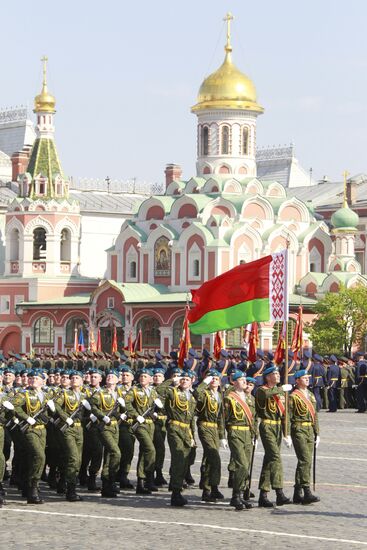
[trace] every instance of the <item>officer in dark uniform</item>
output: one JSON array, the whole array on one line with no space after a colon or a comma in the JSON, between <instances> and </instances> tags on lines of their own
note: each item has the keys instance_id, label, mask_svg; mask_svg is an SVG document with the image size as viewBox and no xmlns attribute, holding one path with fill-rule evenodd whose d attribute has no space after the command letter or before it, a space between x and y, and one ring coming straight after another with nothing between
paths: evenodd
<instances>
[{"instance_id":1,"label":"officer in dark uniform","mask_svg":"<svg viewBox=\"0 0 367 550\"><path fill-rule=\"evenodd\" d=\"M327 375L328 395L329 404L329 408L328 412L336 412L338 408L338 389L340 386L340 368L338 364L338 358L334 355L330 355L330 364Z\"/></svg>"},{"instance_id":2,"label":"officer in dark uniform","mask_svg":"<svg viewBox=\"0 0 367 550\"><path fill-rule=\"evenodd\" d=\"M323 366L323 357L318 354L313 354L313 363L309 372L312 377L311 382L312 386L312 390L315 397L318 411L322 408L322 396L321 394L322 390L326 385L326 377L325 370Z\"/></svg>"},{"instance_id":3,"label":"officer in dark uniform","mask_svg":"<svg viewBox=\"0 0 367 550\"><path fill-rule=\"evenodd\" d=\"M366 412L367 408L367 361L363 360L358 362L357 366L356 379L357 388L356 389L357 413L362 413Z\"/></svg>"}]
</instances>

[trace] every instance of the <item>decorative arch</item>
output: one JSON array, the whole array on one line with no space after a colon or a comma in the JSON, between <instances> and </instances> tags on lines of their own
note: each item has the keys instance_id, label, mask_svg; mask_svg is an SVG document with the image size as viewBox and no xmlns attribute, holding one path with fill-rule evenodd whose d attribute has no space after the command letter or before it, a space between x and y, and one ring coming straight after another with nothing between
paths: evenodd
<instances>
[{"instance_id":1,"label":"decorative arch","mask_svg":"<svg viewBox=\"0 0 367 550\"><path fill-rule=\"evenodd\" d=\"M34 218L27 223L24 229L24 233L25 235L29 235L33 234L34 229L38 227L43 227L45 230L47 234L54 234L54 229L53 227L47 220L40 216L36 216L38 217Z\"/></svg>"},{"instance_id":2,"label":"decorative arch","mask_svg":"<svg viewBox=\"0 0 367 550\"><path fill-rule=\"evenodd\" d=\"M79 232L79 228L77 226L69 217L65 217L57 223L54 230L55 234L60 234L63 229L66 228L69 230L72 237L77 237Z\"/></svg>"},{"instance_id":3,"label":"decorative arch","mask_svg":"<svg viewBox=\"0 0 367 550\"><path fill-rule=\"evenodd\" d=\"M298 198L293 197L292 199L284 202L280 207L278 213L278 220L287 221L310 222L310 217L309 212L306 207L304 203L297 199Z\"/></svg>"},{"instance_id":4,"label":"decorative arch","mask_svg":"<svg viewBox=\"0 0 367 550\"><path fill-rule=\"evenodd\" d=\"M231 174L232 172L231 166L230 166L227 164L221 164L217 170L216 169L216 173L221 174Z\"/></svg>"},{"instance_id":5,"label":"decorative arch","mask_svg":"<svg viewBox=\"0 0 367 550\"><path fill-rule=\"evenodd\" d=\"M258 196L254 198L245 201L242 208L241 217L249 219L256 218L263 220L263 219L272 220L274 219L274 212L271 204L265 198Z\"/></svg>"},{"instance_id":6,"label":"decorative arch","mask_svg":"<svg viewBox=\"0 0 367 550\"><path fill-rule=\"evenodd\" d=\"M224 184L223 189L223 193L236 193L241 194L242 192L242 187L240 183L236 180L232 178L233 179L227 180Z\"/></svg>"},{"instance_id":7,"label":"decorative arch","mask_svg":"<svg viewBox=\"0 0 367 550\"><path fill-rule=\"evenodd\" d=\"M259 233L249 225L245 225L234 232L231 238L230 244L230 248L232 255L232 265L234 266L239 264L241 260L248 262L257 259L257 256L262 249L263 244ZM245 253L248 255L246 260Z\"/></svg>"},{"instance_id":8,"label":"decorative arch","mask_svg":"<svg viewBox=\"0 0 367 550\"><path fill-rule=\"evenodd\" d=\"M236 217L237 212L235 207L232 202L222 197L218 197L208 203L205 207L203 213L202 219L204 224L206 224L208 218L213 215L217 214L223 216L227 216L231 219Z\"/></svg>"},{"instance_id":9,"label":"decorative arch","mask_svg":"<svg viewBox=\"0 0 367 550\"><path fill-rule=\"evenodd\" d=\"M10 221L6 223L5 232L6 238L14 229L18 229L20 235L21 234L23 233L24 227L22 223L14 216L13 216Z\"/></svg>"}]
</instances>

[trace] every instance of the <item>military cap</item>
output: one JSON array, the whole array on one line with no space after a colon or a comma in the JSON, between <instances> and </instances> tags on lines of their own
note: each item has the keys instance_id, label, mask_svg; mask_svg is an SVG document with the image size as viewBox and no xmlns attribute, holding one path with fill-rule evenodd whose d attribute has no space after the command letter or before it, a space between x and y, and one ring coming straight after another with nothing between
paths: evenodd
<instances>
[{"instance_id":1,"label":"military cap","mask_svg":"<svg viewBox=\"0 0 367 550\"><path fill-rule=\"evenodd\" d=\"M339 361L345 363L349 361L349 359L347 357L343 356L342 355L339 359Z\"/></svg>"},{"instance_id":2,"label":"military cap","mask_svg":"<svg viewBox=\"0 0 367 550\"><path fill-rule=\"evenodd\" d=\"M203 357L208 359L211 358L212 358L210 351L208 349L204 348L202 351L202 353Z\"/></svg>"},{"instance_id":3,"label":"military cap","mask_svg":"<svg viewBox=\"0 0 367 550\"><path fill-rule=\"evenodd\" d=\"M121 373L127 373L134 374L130 366L128 365L123 365L120 370Z\"/></svg>"},{"instance_id":4,"label":"military cap","mask_svg":"<svg viewBox=\"0 0 367 550\"><path fill-rule=\"evenodd\" d=\"M223 358L228 358L228 354L229 355L227 350L223 349L221 349L220 354Z\"/></svg>"},{"instance_id":5,"label":"military cap","mask_svg":"<svg viewBox=\"0 0 367 550\"><path fill-rule=\"evenodd\" d=\"M3 373L3 374L7 374L8 373L13 374L15 375L16 373L15 368L12 367L12 366L8 366L4 368Z\"/></svg>"},{"instance_id":6,"label":"military cap","mask_svg":"<svg viewBox=\"0 0 367 550\"><path fill-rule=\"evenodd\" d=\"M307 349L305 351L304 349L303 356L304 358L309 359L311 358L312 354L311 350Z\"/></svg>"},{"instance_id":7,"label":"military cap","mask_svg":"<svg viewBox=\"0 0 367 550\"><path fill-rule=\"evenodd\" d=\"M55 374L55 370L54 368L50 368L48 371L49 376L50 375L54 375Z\"/></svg>"},{"instance_id":8,"label":"military cap","mask_svg":"<svg viewBox=\"0 0 367 550\"><path fill-rule=\"evenodd\" d=\"M126 351L123 351L120 355L120 361L124 362L127 361L130 356L130 352L125 350Z\"/></svg>"},{"instance_id":9,"label":"military cap","mask_svg":"<svg viewBox=\"0 0 367 550\"><path fill-rule=\"evenodd\" d=\"M70 374L70 370L68 369L62 369L60 372L61 376L69 376Z\"/></svg>"},{"instance_id":10,"label":"military cap","mask_svg":"<svg viewBox=\"0 0 367 550\"><path fill-rule=\"evenodd\" d=\"M193 358L198 359L198 355L195 349L194 348L190 348L188 352L188 355Z\"/></svg>"},{"instance_id":11,"label":"military cap","mask_svg":"<svg viewBox=\"0 0 367 550\"><path fill-rule=\"evenodd\" d=\"M245 350L241 350L240 353L240 357L243 359L247 359L248 355L247 356L247 351Z\"/></svg>"},{"instance_id":12,"label":"military cap","mask_svg":"<svg viewBox=\"0 0 367 550\"><path fill-rule=\"evenodd\" d=\"M176 360L178 359L178 356L177 351L171 351L169 355L170 355L171 359Z\"/></svg>"},{"instance_id":13,"label":"military cap","mask_svg":"<svg viewBox=\"0 0 367 550\"><path fill-rule=\"evenodd\" d=\"M120 352L116 351L111 355L114 357L118 359L120 358Z\"/></svg>"},{"instance_id":14,"label":"military cap","mask_svg":"<svg viewBox=\"0 0 367 550\"><path fill-rule=\"evenodd\" d=\"M264 351L260 349L259 348L256 352L256 355L261 358L263 359L264 357Z\"/></svg>"},{"instance_id":15,"label":"military cap","mask_svg":"<svg viewBox=\"0 0 367 550\"><path fill-rule=\"evenodd\" d=\"M153 352L148 352L147 357L150 359L154 359L155 357L155 353Z\"/></svg>"},{"instance_id":16,"label":"military cap","mask_svg":"<svg viewBox=\"0 0 367 550\"><path fill-rule=\"evenodd\" d=\"M320 355L316 353L313 355L313 359L318 362L323 362L323 357Z\"/></svg>"},{"instance_id":17,"label":"military cap","mask_svg":"<svg viewBox=\"0 0 367 550\"><path fill-rule=\"evenodd\" d=\"M338 360L336 356L334 354L330 356L330 361L334 363L337 363Z\"/></svg>"},{"instance_id":18,"label":"military cap","mask_svg":"<svg viewBox=\"0 0 367 550\"><path fill-rule=\"evenodd\" d=\"M214 368L210 368L207 372L207 376L220 377L221 375L220 371Z\"/></svg>"},{"instance_id":19,"label":"military cap","mask_svg":"<svg viewBox=\"0 0 367 550\"><path fill-rule=\"evenodd\" d=\"M279 370L275 365L271 364L264 370L263 375L264 376L266 376L275 372L279 372Z\"/></svg>"},{"instance_id":20,"label":"military cap","mask_svg":"<svg viewBox=\"0 0 367 550\"><path fill-rule=\"evenodd\" d=\"M154 367L153 371L153 375L158 374L162 374L164 375L166 371L165 370L162 366L158 366Z\"/></svg>"},{"instance_id":21,"label":"military cap","mask_svg":"<svg viewBox=\"0 0 367 550\"><path fill-rule=\"evenodd\" d=\"M95 367L91 367L88 371L89 374L98 374L102 376L103 374L103 372L99 369Z\"/></svg>"},{"instance_id":22,"label":"military cap","mask_svg":"<svg viewBox=\"0 0 367 550\"><path fill-rule=\"evenodd\" d=\"M303 369L298 371L295 373L295 379L297 379L304 376L311 376L308 372L307 370Z\"/></svg>"},{"instance_id":23,"label":"military cap","mask_svg":"<svg viewBox=\"0 0 367 550\"><path fill-rule=\"evenodd\" d=\"M192 379L195 378L196 375L194 371L190 370L182 370L180 376L181 378L186 377L188 377Z\"/></svg>"},{"instance_id":24,"label":"military cap","mask_svg":"<svg viewBox=\"0 0 367 550\"><path fill-rule=\"evenodd\" d=\"M267 358L270 360L268 361L273 361L274 357L274 354L272 352L268 351L267 354Z\"/></svg>"},{"instance_id":25,"label":"military cap","mask_svg":"<svg viewBox=\"0 0 367 550\"><path fill-rule=\"evenodd\" d=\"M155 358L158 362L159 361L163 360L163 356L160 351L159 351L155 353Z\"/></svg>"},{"instance_id":26,"label":"military cap","mask_svg":"<svg viewBox=\"0 0 367 550\"><path fill-rule=\"evenodd\" d=\"M246 380L247 382L256 385L256 383L257 383L255 378L248 376L247 375Z\"/></svg>"},{"instance_id":27,"label":"military cap","mask_svg":"<svg viewBox=\"0 0 367 550\"><path fill-rule=\"evenodd\" d=\"M120 371L114 368L109 368L111 369L107 369L105 373L107 375L105 376L112 375L116 375L114 376L119 377L120 373L118 372Z\"/></svg>"},{"instance_id":28,"label":"military cap","mask_svg":"<svg viewBox=\"0 0 367 550\"><path fill-rule=\"evenodd\" d=\"M78 376L83 377L83 373L82 372L75 369L72 369L69 371L69 375L70 377L74 376Z\"/></svg>"},{"instance_id":29,"label":"military cap","mask_svg":"<svg viewBox=\"0 0 367 550\"><path fill-rule=\"evenodd\" d=\"M142 368L138 371L137 376L139 377L144 374L151 376L152 376L152 370L149 368L146 367Z\"/></svg>"},{"instance_id":30,"label":"military cap","mask_svg":"<svg viewBox=\"0 0 367 550\"><path fill-rule=\"evenodd\" d=\"M245 378L246 377L245 373L240 370L235 370L232 374L232 380L235 381L241 378Z\"/></svg>"},{"instance_id":31,"label":"military cap","mask_svg":"<svg viewBox=\"0 0 367 550\"><path fill-rule=\"evenodd\" d=\"M29 373L29 377L40 377L44 379L45 379L45 376L41 369L33 368L32 368Z\"/></svg>"},{"instance_id":32,"label":"military cap","mask_svg":"<svg viewBox=\"0 0 367 550\"><path fill-rule=\"evenodd\" d=\"M173 366L170 371L171 376L173 375L177 375L177 374L181 375L182 371L179 366Z\"/></svg>"}]
</instances>

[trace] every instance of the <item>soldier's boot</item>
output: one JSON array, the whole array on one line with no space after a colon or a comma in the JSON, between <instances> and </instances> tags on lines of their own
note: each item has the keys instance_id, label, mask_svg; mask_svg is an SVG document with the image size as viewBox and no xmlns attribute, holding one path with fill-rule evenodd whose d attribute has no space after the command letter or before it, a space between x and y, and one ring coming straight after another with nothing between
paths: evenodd
<instances>
[{"instance_id":1,"label":"soldier's boot","mask_svg":"<svg viewBox=\"0 0 367 550\"><path fill-rule=\"evenodd\" d=\"M255 497L254 493L251 492L249 488L246 488L244 491L243 495L243 499L247 501L251 499L249 498L253 498Z\"/></svg>"},{"instance_id":2,"label":"soldier's boot","mask_svg":"<svg viewBox=\"0 0 367 550\"><path fill-rule=\"evenodd\" d=\"M46 465L45 465L42 473L41 478L42 481L47 482L48 480L48 476L46 470Z\"/></svg>"},{"instance_id":3,"label":"soldier's boot","mask_svg":"<svg viewBox=\"0 0 367 550\"><path fill-rule=\"evenodd\" d=\"M212 496L210 491L208 489L204 489L202 493L201 501L204 502L216 502L216 498Z\"/></svg>"},{"instance_id":4,"label":"soldier's boot","mask_svg":"<svg viewBox=\"0 0 367 550\"><path fill-rule=\"evenodd\" d=\"M306 486L302 489L304 489L304 496L302 504L310 504L315 503L320 501L320 498L312 493L310 489L311 488Z\"/></svg>"},{"instance_id":5,"label":"soldier's boot","mask_svg":"<svg viewBox=\"0 0 367 550\"><path fill-rule=\"evenodd\" d=\"M294 488L293 500L293 504L302 504L303 502L303 496L302 487L298 485L295 485Z\"/></svg>"},{"instance_id":6,"label":"soldier's boot","mask_svg":"<svg viewBox=\"0 0 367 550\"><path fill-rule=\"evenodd\" d=\"M180 490L178 489L174 489L171 496L171 506L180 507L184 506L188 503L187 499L183 497Z\"/></svg>"},{"instance_id":7,"label":"soldier's boot","mask_svg":"<svg viewBox=\"0 0 367 550\"><path fill-rule=\"evenodd\" d=\"M30 504L43 504L44 502L39 495L38 486L37 482L32 482L31 486L28 488L28 492L27 503Z\"/></svg>"},{"instance_id":8,"label":"soldier's boot","mask_svg":"<svg viewBox=\"0 0 367 550\"><path fill-rule=\"evenodd\" d=\"M70 502L74 502L81 501L83 500L81 496L77 494L76 489L76 484L74 483L67 483L66 496L66 500Z\"/></svg>"},{"instance_id":9,"label":"soldier's boot","mask_svg":"<svg viewBox=\"0 0 367 550\"><path fill-rule=\"evenodd\" d=\"M79 484L81 487L86 486L87 486L88 478L87 471L86 467L82 467L79 472L78 479L79 477Z\"/></svg>"},{"instance_id":10,"label":"soldier's boot","mask_svg":"<svg viewBox=\"0 0 367 550\"><path fill-rule=\"evenodd\" d=\"M8 469L7 468L6 466L5 469L3 479L5 481L9 479L10 478L10 474Z\"/></svg>"},{"instance_id":11,"label":"soldier's boot","mask_svg":"<svg viewBox=\"0 0 367 550\"><path fill-rule=\"evenodd\" d=\"M102 483L101 494L102 497L111 498L115 498L117 497L117 493L113 490L113 484L107 479L102 479Z\"/></svg>"},{"instance_id":12,"label":"soldier's boot","mask_svg":"<svg viewBox=\"0 0 367 550\"><path fill-rule=\"evenodd\" d=\"M185 479L186 483L189 485L194 485L195 483L195 481L193 477L192 476L191 472L190 467L189 467L186 474Z\"/></svg>"},{"instance_id":13,"label":"soldier's boot","mask_svg":"<svg viewBox=\"0 0 367 550\"><path fill-rule=\"evenodd\" d=\"M64 493L65 495L66 488L66 484L64 476L62 474L59 479L57 483L57 494L63 495Z\"/></svg>"},{"instance_id":14,"label":"soldier's boot","mask_svg":"<svg viewBox=\"0 0 367 550\"><path fill-rule=\"evenodd\" d=\"M154 482L157 487L161 487L167 485L168 485L168 483L164 477L161 469L157 469L156 471L156 475L154 481Z\"/></svg>"},{"instance_id":15,"label":"soldier's boot","mask_svg":"<svg viewBox=\"0 0 367 550\"><path fill-rule=\"evenodd\" d=\"M97 486L96 481L96 477L98 477L94 474L90 474L88 478L88 482L87 487L88 491L95 492L100 490L99 486Z\"/></svg>"},{"instance_id":16,"label":"soldier's boot","mask_svg":"<svg viewBox=\"0 0 367 550\"><path fill-rule=\"evenodd\" d=\"M6 496L6 492L4 488L2 483L0 481L0 496Z\"/></svg>"},{"instance_id":17,"label":"soldier's boot","mask_svg":"<svg viewBox=\"0 0 367 550\"><path fill-rule=\"evenodd\" d=\"M283 489L276 489L276 505L279 506L286 505L291 503L291 500L287 497L285 495L283 491Z\"/></svg>"},{"instance_id":18,"label":"soldier's boot","mask_svg":"<svg viewBox=\"0 0 367 550\"><path fill-rule=\"evenodd\" d=\"M200 474L199 489L204 490L204 479L205 469L204 464L201 464L200 469Z\"/></svg>"},{"instance_id":19,"label":"soldier's boot","mask_svg":"<svg viewBox=\"0 0 367 550\"><path fill-rule=\"evenodd\" d=\"M134 486L128 478L128 474L127 473L123 473L121 474L120 483L120 488L123 489L134 489Z\"/></svg>"},{"instance_id":20,"label":"soldier's boot","mask_svg":"<svg viewBox=\"0 0 367 550\"><path fill-rule=\"evenodd\" d=\"M111 486L112 491L116 493L117 496L120 492L120 487L118 483L117 482L113 482L112 481Z\"/></svg>"},{"instance_id":21,"label":"soldier's boot","mask_svg":"<svg viewBox=\"0 0 367 550\"><path fill-rule=\"evenodd\" d=\"M55 466L51 466L49 471L48 478L48 484L51 490L52 489L57 489L57 481L56 472L57 474L56 468Z\"/></svg>"},{"instance_id":22,"label":"soldier's boot","mask_svg":"<svg viewBox=\"0 0 367 550\"><path fill-rule=\"evenodd\" d=\"M150 495L151 493L151 491L145 486L144 485L144 481L146 481L142 478L138 478L137 483L136 490L136 494L145 495Z\"/></svg>"},{"instance_id":23,"label":"soldier's boot","mask_svg":"<svg viewBox=\"0 0 367 550\"><path fill-rule=\"evenodd\" d=\"M211 493L210 493L213 498L219 500L224 499L224 495L219 491L218 486L212 486L211 489Z\"/></svg>"},{"instance_id":24,"label":"soldier's boot","mask_svg":"<svg viewBox=\"0 0 367 550\"><path fill-rule=\"evenodd\" d=\"M228 484L228 488L233 488L233 483L234 473L233 471L229 471Z\"/></svg>"},{"instance_id":25,"label":"soldier's boot","mask_svg":"<svg viewBox=\"0 0 367 550\"><path fill-rule=\"evenodd\" d=\"M150 492L158 492L158 487L155 485L154 480L154 472L150 472L146 474L147 476L145 486Z\"/></svg>"},{"instance_id":26,"label":"soldier's boot","mask_svg":"<svg viewBox=\"0 0 367 550\"><path fill-rule=\"evenodd\" d=\"M0 495L0 509L4 504L5 506L6 502L3 496L4 495Z\"/></svg>"},{"instance_id":27,"label":"soldier's boot","mask_svg":"<svg viewBox=\"0 0 367 550\"><path fill-rule=\"evenodd\" d=\"M268 494L267 491L261 490L260 491L260 492L258 504L259 507L269 508L273 508L274 506L274 504L268 499L267 494Z\"/></svg>"},{"instance_id":28,"label":"soldier's boot","mask_svg":"<svg viewBox=\"0 0 367 550\"><path fill-rule=\"evenodd\" d=\"M240 511L244 509L244 504L241 499L240 494L239 492L233 492L233 494L230 502L230 506L232 506L238 511Z\"/></svg>"}]
</instances>

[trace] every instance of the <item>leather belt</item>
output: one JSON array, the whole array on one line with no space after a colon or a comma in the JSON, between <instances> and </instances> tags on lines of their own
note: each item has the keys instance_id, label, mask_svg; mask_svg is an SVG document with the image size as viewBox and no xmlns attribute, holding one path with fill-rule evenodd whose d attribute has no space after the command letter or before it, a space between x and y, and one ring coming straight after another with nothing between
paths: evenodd
<instances>
[{"instance_id":1,"label":"leather belt","mask_svg":"<svg viewBox=\"0 0 367 550\"><path fill-rule=\"evenodd\" d=\"M200 421L197 423L201 426L206 427L218 428L218 427L217 423L204 421Z\"/></svg>"},{"instance_id":2,"label":"leather belt","mask_svg":"<svg viewBox=\"0 0 367 550\"><path fill-rule=\"evenodd\" d=\"M248 431L250 429L249 426L241 426L231 425L233 426L228 426L228 428L232 430L243 431Z\"/></svg>"},{"instance_id":3,"label":"leather belt","mask_svg":"<svg viewBox=\"0 0 367 550\"><path fill-rule=\"evenodd\" d=\"M313 424L312 422L308 421L295 421L295 423L301 426L312 426Z\"/></svg>"},{"instance_id":4,"label":"leather belt","mask_svg":"<svg viewBox=\"0 0 367 550\"><path fill-rule=\"evenodd\" d=\"M265 424L273 425L277 425L281 424L281 420L264 419L262 419L261 422Z\"/></svg>"},{"instance_id":5,"label":"leather belt","mask_svg":"<svg viewBox=\"0 0 367 550\"><path fill-rule=\"evenodd\" d=\"M171 419L170 424L175 425L188 429L190 428L190 424L181 422L180 421L172 420Z\"/></svg>"}]
</instances>

